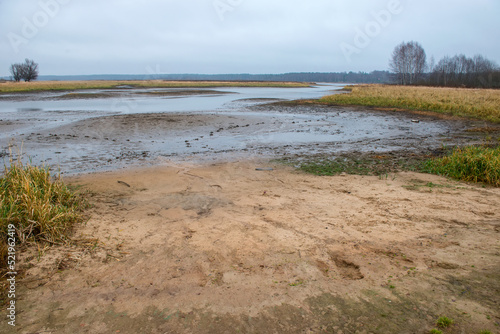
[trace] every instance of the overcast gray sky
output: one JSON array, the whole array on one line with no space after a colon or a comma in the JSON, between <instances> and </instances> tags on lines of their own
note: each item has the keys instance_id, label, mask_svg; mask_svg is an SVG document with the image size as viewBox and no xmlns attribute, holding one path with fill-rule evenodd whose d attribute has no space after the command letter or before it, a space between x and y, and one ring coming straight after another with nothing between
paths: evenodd
<instances>
[{"instance_id":1,"label":"overcast gray sky","mask_svg":"<svg viewBox=\"0 0 500 334\"><path fill-rule=\"evenodd\" d=\"M421 43L430 59L431 54L438 60L441 56L462 53L471 56L479 53L500 64L500 0L313 0L305 1L283 0L11 0L0 0L0 76L8 76L9 64L30 58L39 63L41 75L94 74L212 73L257 73L367 71L387 69L390 55L395 46L403 41L415 40Z\"/></svg>"}]
</instances>

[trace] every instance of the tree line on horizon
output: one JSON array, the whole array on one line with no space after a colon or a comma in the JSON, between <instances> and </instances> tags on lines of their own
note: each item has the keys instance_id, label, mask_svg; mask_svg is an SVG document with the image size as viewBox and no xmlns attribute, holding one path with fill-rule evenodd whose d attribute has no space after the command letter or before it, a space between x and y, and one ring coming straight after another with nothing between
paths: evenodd
<instances>
[{"instance_id":1,"label":"tree line on horizon","mask_svg":"<svg viewBox=\"0 0 500 334\"><path fill-rule=\"evenodd\" d=\"M389 83L391 80L391 73L387 71L357 72L298 72L278 74L213 74L209 75L205 74L180 74L158 75L154 78L169 80L225 80L248 81L275 81L310 82L366 83Z\"/></svg>"},{"instance_id":2,"label":"tree line on horizon","mask_svg":"<svg viewBox=\"0 0 500 334\"><path fill-rule=\"evenodd\" d=\"M393 76L394 82L401 85L423 85L447 87L490 88L500 88L500 67L494 62L481 55L476 55L472 57L468 57L463 54L459 54L452 57L446 55L436 63L433 56L428 64L424 48L418 42L412 41L410 42L403 42L395 47L389 61L389 68Z\"/></svg>"},{"instance_id":3,"label":"tree line on horizon","mask_svg":"<svg viewBox=\"0 0 500 334\"><path fill-rule=\"evenodd\" d=\"M436 63L433 56L429 63L424 49L418 42L412 41L407 43L403 42L395 47L389 62L389 70L366 72L302 72L278 74L170 74L140 75L104 75L82 76L45 76L43 80L203 80L208 81L212 80L229 81L286 81L311 82L352 83L352 84L375 83L409 85L421 85L451 87L486 88L500 88L500 67L494 62L481 55L470 57L461 54L451 57L446 55ZM11 74L11 80L18 82L22 80L27 81L37 80L39 73L38 64L26 58L24 63L12 64L9 69Z\"/></svg>"},{"instance_id":4,"label":"tree line on horizon","mask_svg":"<svg viewBox=\"0 0 500 334\"><path fill-rule=\"evenodd\" d=\"M82 80L169 80L212 81L281 81L304 82L357 83L390 83L392 79L390 71L355 72L302 72L278 74L249 74L245 73L239 74L165 74L143 75L75 75L53 76L50 75L40 76L40 80L71 80L75 81Z\"/></svg>"}]
</instances>

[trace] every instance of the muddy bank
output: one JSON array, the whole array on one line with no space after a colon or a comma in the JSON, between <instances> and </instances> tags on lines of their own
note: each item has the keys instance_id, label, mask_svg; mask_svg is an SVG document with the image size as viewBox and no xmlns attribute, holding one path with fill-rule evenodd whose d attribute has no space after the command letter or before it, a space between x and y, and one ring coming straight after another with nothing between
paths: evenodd
<instances>
[{"instance_id":1,"label":"muddy bank","mask_svg":"<svg viewBox=\"0 0 500 334\"><path fill-rule=\"evenodd\" d=\"M21 268L24 278L19 289L19 333L49 332L66 333L235 333L427 333L442 315L455 319L452 332L477 333L482 329L497 330L500 322L499 219L500 189L463 184L435 176L412 173L391 174L386 177L352 176L320 177L302 174L281 165L255 160L246 162L205 165L177 164L161 167L67 178L69 182L91 192L93 206L89 223L77 227L73 236L74 245L51 247L39 260L36 250L22 254Z\"/></svg>"},{"instance_id":2,"label":"muddy bank","mask_svg":"<svg viewBox=\"0 0 500 334\"><path fill-rule=\"evenodd\" d=\"M62 95L52 95L44 98L46 99L55 100L93 99L98 99L113 98L125 96L130 97L145 95L164 97L180 97L196 95L212 95L231 94L228 92L205 89L202 90L198 89L160 89L162 90L154 89L147 89L149 90L136 91L124 93L123 91L109 90L103 90L102 92L90 93L66 93ZM21 95L16 97L21 98Z\"/></svg>"},{"instance_id":3,"label":"muddy bank","mask_svg":"<svg viewBox=\"0 0 500 334\"><path fill-rule=\"evenodd\" d=\"M243 157L254 156L266 158L317 155L336 155L346 153L374 153L401 152L405 155L414 154L425 154L445 146L479 143L487 136L498 135L498 129L488 133L466 131L479 125L474 122L459 120L441 119L430 116L335 107L313 106L293 106L260 105L256 107L241 108L236 111L227 111L196 113L182 113L100 114L95 117L88 117L88 113L75 111L61 112L51 112L31 110L32 117L13 120L0 120L0 126L6 135L1 142L5 153L10 143L23 143L23 150L30 155L36 164L44 163L67 173L74 173L107 170L146 164L157 164L166 161L217 161L221 159L239 159Z\"/></svg>"}]
</instances>

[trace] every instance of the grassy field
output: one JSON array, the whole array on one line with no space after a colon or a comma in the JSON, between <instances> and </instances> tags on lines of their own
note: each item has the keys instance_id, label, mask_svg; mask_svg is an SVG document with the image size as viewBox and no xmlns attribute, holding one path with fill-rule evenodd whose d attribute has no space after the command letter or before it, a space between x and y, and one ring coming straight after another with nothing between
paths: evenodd
<instances>
[{"instance_id":1,"label":"grassy field","mask_svg":"<svg viewBox=\"0 0 500 334\"><path fill-rule=\"evenodd\" d=\"M419 111L428 111L464 117L474 118L488 121L496 123L500 123L500 90L486 89L439 88L433 87L417 87L382 85L361 85L347 87L352 93L332 95L321 98L318 102L331 105L348 105L365 106L390 109L401 109Z\"/></svg>"},{"instance_id":2,"label":"grassy field","mask_svg":"<svg viewBox=\"0 0 500 334\"><path fill-rule=\"evenodd\" d=\"M141 88L203 88L226 87L309 87L311 83L289 82L261 82L239 81L173 81L151 80L145 81L47 81L25 82L10 82L0 83L0 93L19 92L46 91L71 90L92 89L104 89L115 88L118 86L131 86Z\"/></svg>"}]
</instances>

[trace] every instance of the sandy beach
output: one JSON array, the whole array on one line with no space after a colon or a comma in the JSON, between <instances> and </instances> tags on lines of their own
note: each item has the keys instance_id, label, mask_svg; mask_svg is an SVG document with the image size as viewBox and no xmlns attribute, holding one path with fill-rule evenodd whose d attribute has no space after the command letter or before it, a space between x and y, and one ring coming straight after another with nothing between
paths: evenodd
<instances>
[{"instance_id":1,"label":"sandy beach","mask_svg":"<svg viewBox=\"0 0 500 334\"><path fill-rule=\"evenodd\" d=\"M20 333L301 333L423 333L434 326L437 317L445 315L454 319L461 332L472 333L481 328L494 328L499 321L498 288L500 246L498 242L500 189L451 181L441 177L415 173L396 173L385 177L348 175L329 177L307 175L285 166L257 160L198 165L188 163L78 176L66 180L92 193L91 217L87 224L75 228L72 246L56 246L46 250L40 259L34 249L22 255L26 272L20 302Z\"/></svg>"}]
</instances>

